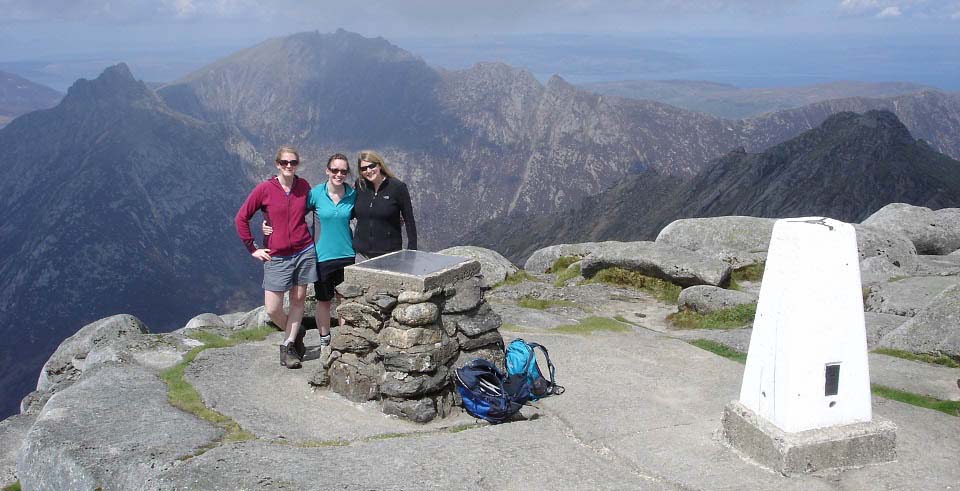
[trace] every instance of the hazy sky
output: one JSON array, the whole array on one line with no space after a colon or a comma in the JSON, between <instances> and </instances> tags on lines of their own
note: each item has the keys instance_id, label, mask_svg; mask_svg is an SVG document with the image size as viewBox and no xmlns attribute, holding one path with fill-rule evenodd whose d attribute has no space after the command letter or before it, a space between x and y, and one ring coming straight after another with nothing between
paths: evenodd
<instances>
[{"instance_id":1,"label":"hazy sky","mask_svg":"<svg viewBox=\"0 0 960 491\"><path fill-rule=\"evenodd\" d=\"M327 32L342 28L370 36L380 35L434 63L431 57L413 49L430 45L426 37L455 37L467 40L508 35L574 33L595 36L716 36L743 40L788 39L784 46L823 45L825 40L842 39L860 47L878 45L875 56L884 57L883 47L907 45L941 50L960 45L960 0L522 0L489 0L479 1L431 0L304 1L290 0L0 0L0 70L21 67L23 71L69 78L74 72L84 74L107 62L127 61L147 78L181 74L215 58L272 37L307 30ZM845 43L835 46L836 50L846 49Z\"/></svg>"}]
</instances>

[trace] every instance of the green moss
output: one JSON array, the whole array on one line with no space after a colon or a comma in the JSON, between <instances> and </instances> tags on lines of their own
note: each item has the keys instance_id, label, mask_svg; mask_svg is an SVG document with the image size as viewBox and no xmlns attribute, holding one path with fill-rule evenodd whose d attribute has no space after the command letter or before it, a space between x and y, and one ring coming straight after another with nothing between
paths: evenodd
<instances>
[{"instance_id":1,"label":"green moss","mask_svg":"<svg viewBox=\"0 0 960 491\"><path fill-rule=\"evenodd\" d=\"M610 318L592 316L581 320L577 324L569 325L563 325L552 328L550 332L569 334L574 334L589 335L596 331L621 332L631 331L629 325L622 323Z\"/></svg>"},{"instance_id":2,"label":"green moss","mask_svg":"<svg viewBox=\"0 0 960 491\"><path fill-rule=\"evenodd\" d=\"M694 340L688 341L688 343L718 355L743 364L745 363L747 357L747 353L740 352L720 343L705 339L696 339Z\"/></svg>"},{"instance_id":3,"label":"green moss","mask_svg":"<svg viewBox=\"0 0 960 491\"><path fill-rule=\"evenodd\" d=\"M263 339L275 330L266 326L237 332L226 338L206 332L191 333L190 337L204 343L204 345L194 348L185 354L181 362L160 372L159 377L166 383L168 400L171 405L221 427L226 432L222 440L226 442L251 440L257 437L244 430L232 419L208 408L204 404L199 394L184 377L185 368L193 362L198 354L207 349L228 347L245 342Z\"/></svg>"},{"instance_id":4,"label":"green moss","mask_svg":"<svg viewBox=\"0 0 960 491\"><path fill-rule=\"evenodd\" d=\"M19 481L17 481L13 483L4 487L2 491L21 491L21 486Z\"/></svg>"},{"instance_id":5,"label":"green moss","mask_svg":"<svg viewBox=\"0 0 960 491\"><path fill-rule=\"evenodd\" d=\"M729 307L705 314L685 310L671 314L666 318L676 327L682 329L729 329L742 327L752 322L756 313L756 304L748 304Z\"/></svg>"},{"instance_id":6,"label":"green moss","mask_svg":"<svg viewBox=\"0 0 960 491\"><path fill-rule=\"evenodd\" d=\"M465 423L467 424L462 424L453 426L445 429L446 433L457 433L486 426L486 424L470 423Z\"/></svg>"},{"instance_id":7,"label":"green moss","mask_svg":"<svg viewBox=\"0 0 960 491\"><path fill-rule=\"evenodd\" d=\"M872 383L871 388L874 395L888 399L897 401L928 409L939 411L952 416L960 416L960 401L946 401L927 396L912 393Z\"/></svg>"},{"instance_id":8,"label":"green moss","mask_svg":"<svg viewBox=\"0 0 960 491\"><path fill-rule=\"evenodd\" d=\"M664 280L647 276L634 271L614 267L600 270L591 278L583 283L603 283L618 286L633 288L650 294L663 301L676 303L682 288Z\"/></svg>"},{"instance_id":9,"label":"green moss","mask_svg":"<svg viewBox=\"0 0 960 491\"><path fill-rule=\"evenodd\" d=\"M548 273L555 274L566 270L571 265L581 260L581 258L576 256L560 256L553 262L546 272Z\"/></svg>"},{"instance_id":10,"label":"green moss","mask_svg":"<svg viewBox=\"0 0 960 491\"><path fill-rule=\"evenodd\" d=\"M306 448L336 447L351 445L349 440L339 440L323 440L319 441L313 440L304 441L295 443L295 447Z\"/></svg>"},{"instance_id":11,"label":"green moss","mask_svg":"<svg viewBox=\"0 0 960 491\"><path fill-rule=\"evenodd\" d=\"M531 275L524 270L518 270L516 273L509 275L503 280L495 284L490 288L494 289L508 285L515 285L527 281L538 282L542 282L541 280Z\"/></svg>"},{"instance_id":12,"label":"green moss","mask_svg":"<svg viewBox=\"0 0 960 491\"><path fill-rule=\"evenodd\" d=\"M569 266L565 269L559 271L556 276L554 283L553 283L555 287L560 288L564 286L566 282L575 277L580 276L581 272L579 264Z\"/></svg>"},{"instance_id":13,"label":"green moss","mask_svg":"<svg viewBox=\"0 0 960 491\"><path fill-rule=\"evenodd\" d=\"M577 307L577 305L571 301L542 299L525 296L519 298L517 301L517 305L521 307L540 310L544 310L551 307Z\"/></svg>"},{"instance_id":14,"label":"green moss","mask_svg":"<svg viewBox=\"0 0 960 491\"><path fill-rule=\"evenodd\" d=\"M627 324L633 324L633 323L629 321L621 315L617 315L612 318L620 322Z\"/></svg>"},{"instance_id":15,"label":"green moss","mask_svg":"<svg viewBox=\"0 0 960 491\"><path fill-rule=\"evenodd\" d=\"M943 355L938 355L916 354L910 352L893 349L881 348L873 350L874 353L915 361L940 365L952 368L960 368L960 364L949 356Z\"/></svg>"},{"instance_id":16,"label":"green moss","mask_svg":"<svg viewBox=\"0 0 960 491\"><path fill-rule=\"evenodd\" d=\"M731 280L739 282L746 281L754 282L763 280L762 279L765 268L765 263L758 263L745 266L734 270L731 275Z\"/></svg>"}]
</instances>

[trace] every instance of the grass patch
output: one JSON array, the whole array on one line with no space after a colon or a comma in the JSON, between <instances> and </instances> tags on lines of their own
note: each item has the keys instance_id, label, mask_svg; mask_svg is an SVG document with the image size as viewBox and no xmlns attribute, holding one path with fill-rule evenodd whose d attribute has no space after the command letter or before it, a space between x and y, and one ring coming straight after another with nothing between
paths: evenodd
<instances>
[{"instance_id":1,"label":"grass patch","mask_svg":"<svg viewBox=\"0 0 960 491\"><path fill-rule=\"evenodd\" d=\"M938 355L916 354L910 352L894 349L880 348L873 350L873 353L881 354L909 360L945 366L951 368L960 368L960 363L945 355Z\"/></svg>"},{"instance_id":2,"label":"grass patch","mask_svg":"<svg viewBox=\"0 0 960 491\"><path fill-rule=\"evenodd\" d=\"M350 442L347 440L341 440L324 440L318 441L314 440L298 442L294 446L301 448L313 448L332 447L349 446Z\"/></svg>"},{"instance_id":3,"label":"grass patch","mask_svg":"<svg viewBox=\"0 0 960 491\"><path fill-rule=\"evenodd\" d=\"M556 274L569 268L569 266L581 260L581 257L571 256L560 256L555 260L547 270L546 273Z\"/></svg>"},{"instance_id":4,"label":"grass patch","mask_svg":"<svg viewBox=\"0 0 960 491\"><path fill-rule=\"evenodd\" d=\"M571 279L581 275L580 264L571 265L564 269L559 271L556 275L553 285L558 288L563 287L567 281Z\"/></svg>"},{"instance_id":5,"label":"grass patch","mask_svg":"<svg viewBox=\"0 0 960 491\"><path fill-rule=\"evenodd\" d=\"M927 396L912 393L876 384L871 384L872 393L877 396L928 409L939 411L952 416L960 416L960 401L946 401Z\"/></svg>"},{"instance_id":6,"label":"grass patch","mask_svg":"<svg viewBox=\"0 0 960 491\"><path fill-rule=\"evenodd\" d=\"M450 427L445 430L448 433L457 433L469 430L474 429L480 428L487 425L485 424L471 423L464 423L466 424L461 424Z\"/></svg>"},{"instance_id":7,"label":"grass patch","mask_svg":"<svg viewBox=\"0 0 960 491\"><path fill-rule=\"evenodd\" d=\"M199 394L184 377L184 372L187 366L194 361L198 354L207 349L229 347L240 343L265 339L271 333L276 331L267 325L231 334L228 338L205 332L192 333L190 337L204 343L203 346L195 347L186 354L181 362L160 372L160 378L166 383L168 400L171 405L221 427L226 432L223 438L224 442L241 441L255 439L254 435L244 430L232 419L208 408L204 405Z\"/></svg>"},{"instance_id":8,"label":"grass patch","mask_svg":"<svg viewBox=\"0 0 960 491\"><path fill-rule=\"evenodd\" d=\"M727 346L717 342L705 339L696 339L687 342L690 344L723 357L737 362L743 364L746 362L747 354L733 349Z\"/></svg>"},{"instance_id":9,"label":"grass patch","mask_svg":"<svg viewBox=\"0 0 960 491\"><path fill-rule=\"evenodd\" d=\"M524 270L520 269L515 273L509 275L503 280L492 285L491 289L495 289L501 287L501 286L514 285L527 281L538 282L542 282L541 280L531 275Z\"/></svg>"},{"instance_id":10,"label":"grass patch","mask_svg":"<svg viewBox=\"0 0 960 491\"><path fill-rule=\"evenodd\" d=\"M729 329L742 327L752 322L756 313L756 304L745 304L722 309L705 314L685 310L668 315L667 319L676 327L682 329Z\"/></svg>"},{"instance_id":11,"label":"grass patch","mask_svg":"<svg viewBox=\"0 0 960 491\"><path fill-rule=\"evenodd\" d=\"M613 317L613 319L626 324L635 324L629 321L621 315L617 315Z\"/></svg>"},{"instance_id":12,"label":"grass patch","mask_svg":"<svg viewBox=\"0 0 960 491\"><path fill-rule=\"evenodd\" d=\"M544 310L551 307L578 307L574 302L563 300L556 300L542 299L525 296L517 299L517 305L521 307L540 310Z\"/></svg>"},{"instance_id":13,"label":"grass patch","mask_svg":"<svg viewBox=\"0 0 960 491\"><path fill-rule=\"evenodd\" d=\"M589 335L596 331L619 332L623 332L630 331L630 326L610 318L592 316L581 320L577 324L569 325L563 325L552 328L550 332L569 334L574 334Z\"/></svg>"},{"instance_id":14,"label":"grass patch","mask_svg":"<svg viewBox=\"0 0 960 491\"><path fill-rule=\"evenodd\" d=\"M734 270L731 275L731 280L740 282L743 281L748 281L752 282L761 281L765 268L765 263L758 263L741 267Z\"/></svg>"},{"instance_id":15,"label":"grass patch","mask_svg":"<svg viewBox=\"0 0 960 491\"><path fill-rule=\"evenodd\" d=\"M637 272L615 267L599 270L591 279L583 281L586 283L603 283L611 285L633 288L651 294L659 300L676 303L682 288L667 281L647 276Z\"/></svg>"},{"instance_id":16,"label":"grass patch","mask_svg":"<svg viewBox=\"0 0 960 491\"><path fill-rule=\"evenodd\" d=\"M19 481L17 481L13 483L4 487L2 491L21 491L21 486Z\"/></svg>"}]
</instances>

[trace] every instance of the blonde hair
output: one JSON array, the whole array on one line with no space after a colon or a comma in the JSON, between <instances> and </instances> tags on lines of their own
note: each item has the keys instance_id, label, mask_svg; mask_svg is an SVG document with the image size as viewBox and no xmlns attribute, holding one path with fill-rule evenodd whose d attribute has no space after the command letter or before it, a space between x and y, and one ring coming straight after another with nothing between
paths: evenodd
<instances>
[{"instance_id":1,"label":"blonde hair","mask_svg":"<svg viewBox=\"0 0 960 491\"><path fill-rule=\"evenodd\" d=\"M365 161L376 164L379 166L381 174L389 178L395 178L394 174L389 169L386 165L384 159L376 152L372 150L364 150L359 152L357 161L358 185L362 188L366 188L369 181L364 177L360 168L361 162Z\"/></svg>"},{"instance_id":2,"label":"blonde hair","mask_svg":"<svg viewBox=\"0 0 960 491\"><path fill-rule=\"evenodd\" d=\"M300 158L298 151L294 148L289 146L281 146L277 152L275 158L275 163L279 163L281 159L282 154L286 153L290 153L295 155L299 162Z\"/></svg>"}]
</instances>

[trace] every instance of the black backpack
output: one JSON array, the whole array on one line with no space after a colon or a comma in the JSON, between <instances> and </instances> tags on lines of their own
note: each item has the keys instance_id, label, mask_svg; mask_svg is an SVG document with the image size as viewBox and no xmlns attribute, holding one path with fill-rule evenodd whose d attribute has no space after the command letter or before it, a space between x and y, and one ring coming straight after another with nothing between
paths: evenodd
<instances>
[{"instance_id":1,"label":"black backpack","mask_svg":"<svg viewBox=\"0 0 960 491\"><path fill-rule=\"evenodd\" d=\"M456 370L455 375L456 389L462 401L463 408L471 415L494 424L503 422L518 412L531 398L531 388L525 377L520 376L508 378L490 362L481 358L476 358L463 367Z\"/></svg>"}]
</instances>

